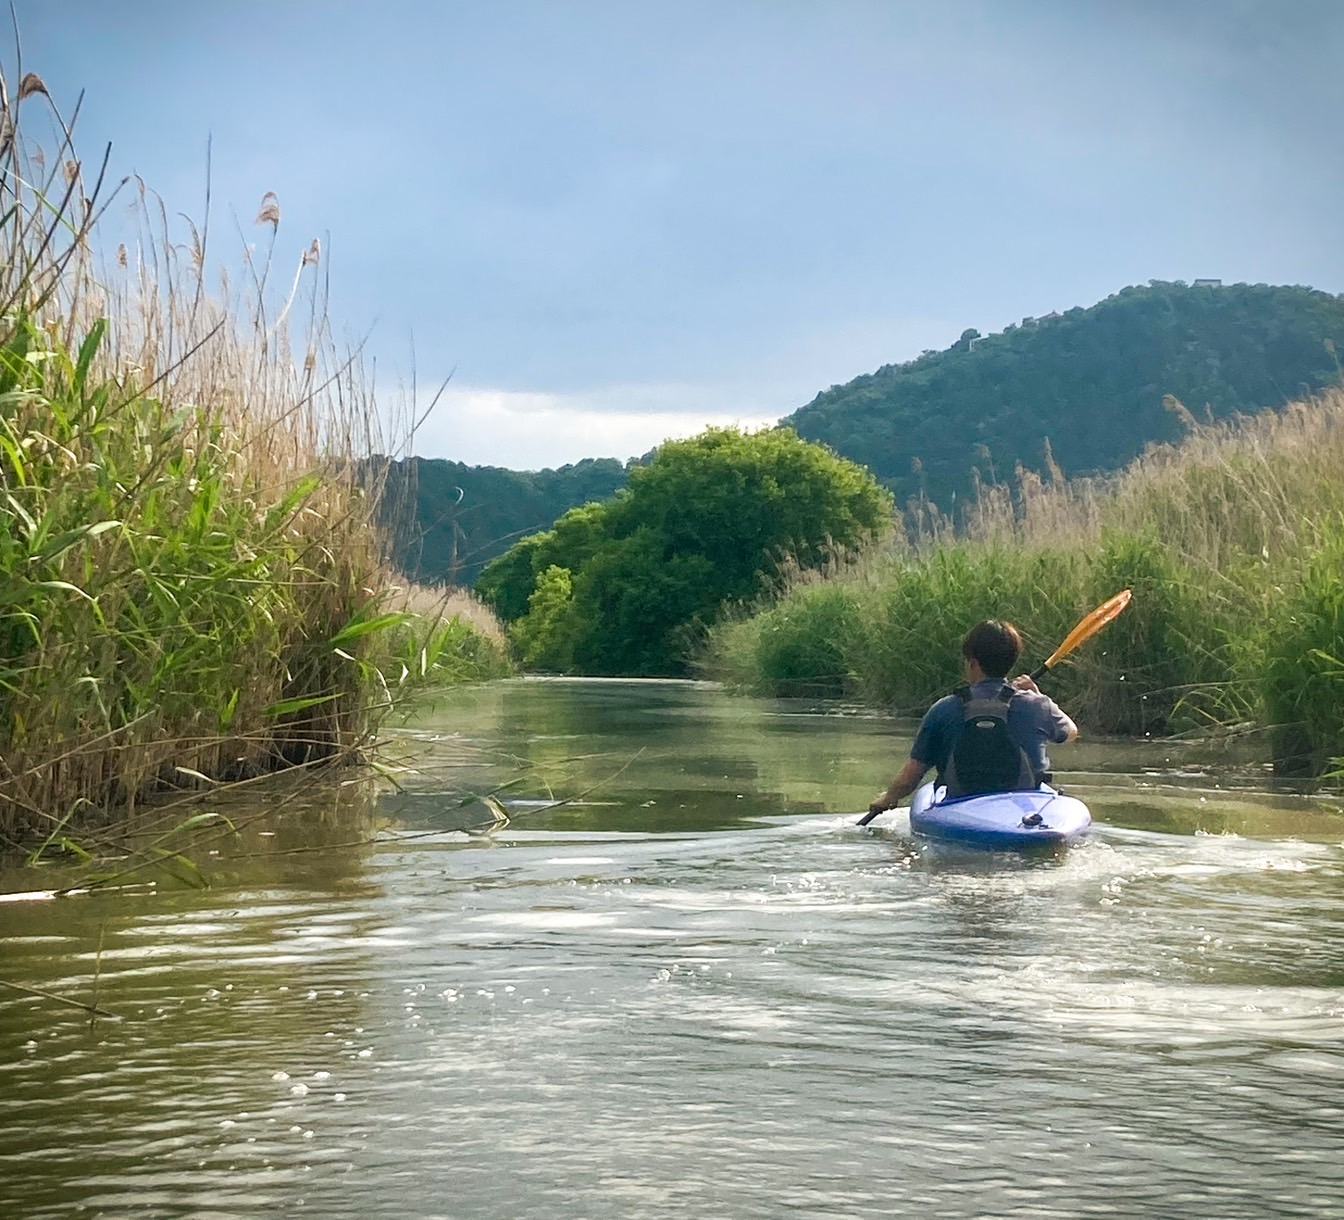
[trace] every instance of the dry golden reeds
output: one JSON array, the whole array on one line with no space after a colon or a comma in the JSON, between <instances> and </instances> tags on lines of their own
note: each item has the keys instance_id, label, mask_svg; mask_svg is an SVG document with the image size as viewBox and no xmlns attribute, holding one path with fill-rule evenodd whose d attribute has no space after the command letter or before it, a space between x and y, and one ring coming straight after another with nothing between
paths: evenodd
<instances>
[{"instance_id":1,"label":"dry golden reeds","mask_svg":"<svg viewBox=\"0 0 1344 1220\"><path fill-rule=\"evenodd\" d=\"M257 221L271 229L263 256L246 255L243 276L211 292L209 222L176 241L162 203L139 182L122 184L134 207L134 233L104 236L98 224L115 192L105 181L106 157L90 176L74 153L73 134L37 77L28 76L13 101L0 81L0 579L0 833L9 842L72 843L68 829L110 809L126 809L155 787L206 785L279 767L353 756L368 743L383 713L411 683L453 668L443 663L471 629L455 618L413 628L411 615L387 604L392 578L377 528L379 414L357 353L341 351L331 338L318 243L306 245L278 309L269 289L281 214L274 194L264 196ZM34 106L43 107L56 148L44 156L24 136ZM109 268L99 255L116 240Z\"/></svg>"},{"instance_id":2,"label":"dry golden reeds","mask_svg":"<svg viewBox=\"0 0 1344 1220\"><path fill-rule=\"evenodd\" d=\"M1257 722L1273 729L1275 759L1284 767L1320 770L1344 750L1344 566L1330 559L1344 550L1344 390L1331 390L1313 399L1249 418L1202 424L1174 400L1168 405L1187 427L1182 442L1152 447L1114 477L1067 480L1051 461L1044 475L1018 469L1015 484L983 484L958 523L919 499L906 508L904 534L892 548L824 581L801 580L775 605L713 631L706 654L706 671L761 691L817 690L854 693L913 712L956 681L958 635L977 617L1012 617L1029 629L1039 650L1093 604L1122 587L1136 588L1134 607L1071 672L1051 678L1094 731L1155 732Z\"/></svg>"}]
</instances>

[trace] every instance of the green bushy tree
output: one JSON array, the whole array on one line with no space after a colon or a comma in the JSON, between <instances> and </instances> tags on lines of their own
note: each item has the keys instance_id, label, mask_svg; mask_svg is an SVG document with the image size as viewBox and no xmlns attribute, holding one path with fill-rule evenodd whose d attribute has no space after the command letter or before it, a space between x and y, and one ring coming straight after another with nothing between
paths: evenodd
<instances>
[{"instance_id":1,"label":"green bushy tree","mask_svg":"<svg viewBox=\"0 0 1344 1220\"><path fill-rule=\"evenodd\" d=\"M476 585L476 592L506 622L512 622L522 618L528 611L530 598L536 586L538 566L538 552L547 535L539 534L522 539L504 554L487 565Z\"/></svg>"},{"instance_id":2,"label":"green bushy tree","mask_svg":"<svg viewBox=\"0 0 1344 1220\"><path fill-rule=\"evenodd\" d=\"M817 567L831 557L850 553L883 533L891 521L892 500L866 470L782 429L748 435L733 429L712 429L696 437L663 445L645 466L632 471L629 487L610 501L570 510L548 532L525 540L487 567L477 589L504 618L531 617L531 599L543 574L554 566L572 573L572 606L565 612L572 631L574 668L587 673L670 674L684 672L688 645L725 603L755 599L788 569Z\"/></svg>"},{"instance_id":3,"label":"green bushy tree","mask_svg":"<svg viewBox=\"0 0 1344 1220\"><path fill-rule=\"evenodd\" d=\"M540 576L528 601L528 613L512 625L510 636L522 664L530 668L564 672L571 666L573 648L572 625L573 585L570 570L551 564Z\"/></svg>"},{"instance_id":4,"label":"green bushy tree","mask_svg":"<svg viewBox=\"0 0 1344 1220\"><path fill-rule=\"evenodd\" d=\"M575 667L584 674L651 676L677 674L685 669L688 635L697 619L711 615L717 608L716 574L711 561L701 554L669 552L665 539L652 529L643 528L604 547L580 574L575 599L575 615L581 624L574 652Z\"/></svg>"}]
</instances>

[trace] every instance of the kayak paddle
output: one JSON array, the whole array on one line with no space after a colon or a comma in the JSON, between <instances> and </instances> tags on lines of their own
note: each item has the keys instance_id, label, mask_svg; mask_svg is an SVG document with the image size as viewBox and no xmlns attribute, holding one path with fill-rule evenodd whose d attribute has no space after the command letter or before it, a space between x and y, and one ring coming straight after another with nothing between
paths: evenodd
<instances>
[{"instance_id":1,"label":"kayak paddle","mask_svg":"<svg viewBox=\"0 0 1344 1220\"><path fill-rule=\"evenodd\" d=\"M1081 619L1055 651L1030 676L1034 683L1045 676L1048 671L1075 651L1083 644L1095 636L1120 615L1132 601L1132 590L1126 589L1108 599ZM871 812L864 815L858 822L857 826L865 826L880 814Z\"/></svg>"},{"instance_id":2,"label":"kayak paddle","mask_svg":"<svg viewBox=\"0 0 1344 1220\"><path fill-rule=\"evenodd\" d=\"M1043 664L1030 674L1032 680L1037 681L1056 665L1097 634L1119 616L1132 601L1132 590L1126 589L1110 598L1081 619L1061 644L1046 660Z\"/></svg>"}]
</instances>

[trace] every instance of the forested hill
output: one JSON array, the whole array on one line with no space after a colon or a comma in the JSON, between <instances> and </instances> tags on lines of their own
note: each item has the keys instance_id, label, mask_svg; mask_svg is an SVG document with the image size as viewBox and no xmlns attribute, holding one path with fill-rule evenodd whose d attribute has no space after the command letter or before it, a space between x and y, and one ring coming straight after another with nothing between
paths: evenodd
<instances>
[{"instance_id":1,"label":"forested hill","mask_svg":"<svg viewBox=\"0 0 1344 1220\"><path fill-rule=\"evenodd\" d=\"M783 421L808 439L824 442L846 457L866 464L904 500L922 490L945 509L970 486L974 466L987 478L1011 478L1016 463L1040 469L1047 438L1055 459L1068 475L1115 469L1136 456L1149 442L1176 439L1182 424L1163 404L1164 395L1174 395L1197 417L1249 413L1283 404L1341 380L1335 347L1344 353L1344 299L1303 287L1157 283L1124 289L1092 307L1030 319L983 337L970 329L950 348L834 386Z\"/></svg>"},{"instance_id":2,"label":"forested hill","mask_svg":"<svg viewBox=\"0 0 1344 1220\"><path fill-rule=\"evenodd\" d=\"M1344 299L1308 288L1241 284L1220 286L1159 282L1125 289L1093 306L1031 319L985 337L970 329L952 346L833 387L781 422L871 468L903 501L922 490L947 511L972 484L972 469L991 480L1011 479L1016 463L1040 469L1047 438L1057 462L1068 476L1113 470L1127 463L1150 442L1176 439L1181 421L1163 406L1164 395L1176 396L1196 417L1249 413L1282 405L1342 379L1334 347L1344 354ZM473 584L483 565L525 534L548 529L568 508L608 498L626 484L631 463L592 458L560 469L529 472L418 458L392 464L388 519L398 540L397 557L408 574L424 580Z\"/></svg>"},{"instance_id":3,"label":"forested hill","mask_svg":"<svg viewBox=\"0 0 1344 1220\"><path fill-rule=\"evenodd\" d=\"M547 529L567 510L587 502L607 499L628 482L628 466L614 459L585 459L577 464L531 472L417 457L390 463L385 516L395 539L397 562L408 575L424 581L472 585L484 564L510 547L521 536Z\"/></svg>"}]
</instances>

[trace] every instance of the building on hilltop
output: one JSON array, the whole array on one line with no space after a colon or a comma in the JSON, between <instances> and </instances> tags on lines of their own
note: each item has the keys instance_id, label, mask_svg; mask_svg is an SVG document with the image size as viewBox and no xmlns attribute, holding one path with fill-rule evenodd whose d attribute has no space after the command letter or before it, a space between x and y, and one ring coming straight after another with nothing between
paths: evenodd
<instances>
[{"instance_id":1,"label":"building on hilltop","mask_svg":"<svg viewBox=\"0 0 1344 1220\"><path fill-rule=\"evenodd\" d=\"M1192 287L1222 287L1222 282L1220 278L1198 278L1192 281Z\"/></svg>"}]
</instances>

